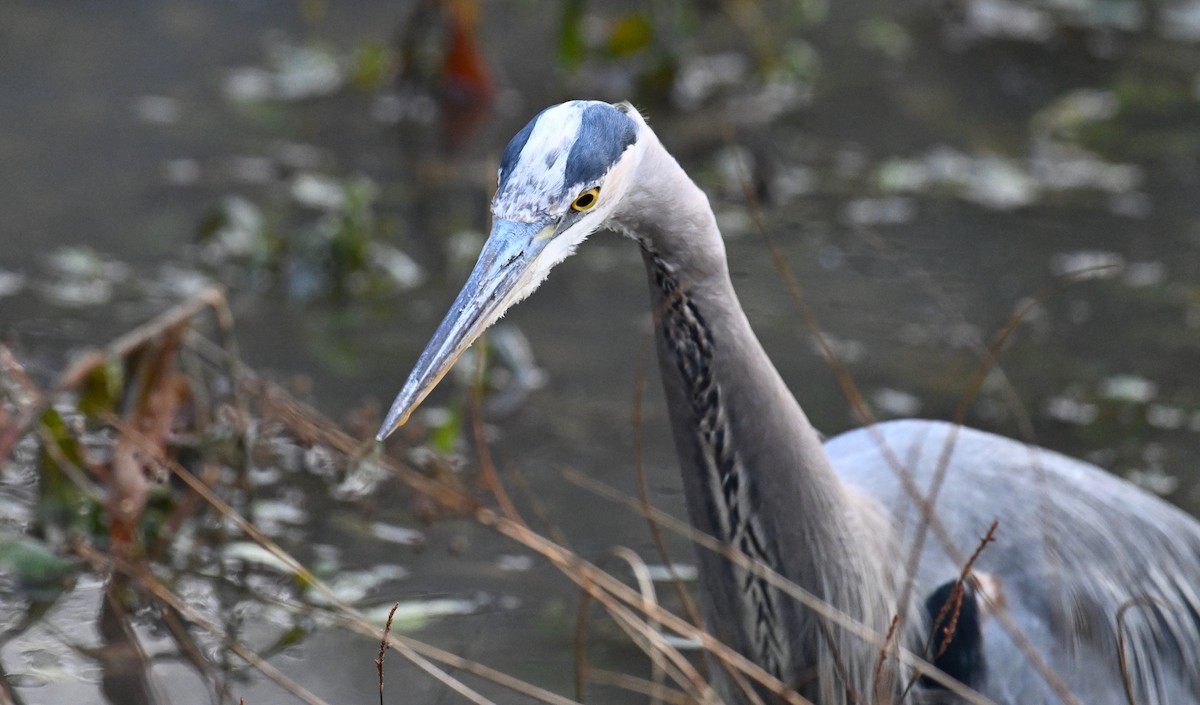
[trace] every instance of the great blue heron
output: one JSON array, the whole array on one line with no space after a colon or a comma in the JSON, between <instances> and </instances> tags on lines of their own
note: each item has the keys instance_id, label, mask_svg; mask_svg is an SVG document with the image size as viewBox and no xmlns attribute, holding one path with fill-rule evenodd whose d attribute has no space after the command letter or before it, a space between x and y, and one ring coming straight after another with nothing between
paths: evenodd
<instances>
[{"instance_id":1,"label":"great blue heron","mask_svg":"<svg viewBox=\"0 0 1200 705\"><path fill-rule=\"evenodd\" d=\"M532 293L551 270L599 227L614 230L639 243L648 275L661 372L692 525L764 564L878 634L886 633L898 614L906 627L893 640L999 704L1058 702L1063 688L1088 705L1127 703L1124 677L1136 704L1200 703L1200 524L1169 504L1087 463L987 433L924 420L891 421L823 441L777 373L752 331L730 281L725 251L709 202L631 105L577 100L545 109L514 136L501 158L492 229L475 269L396 399L377 437L381 440L401 425L464 350L511 306ZM898 659L889 659L882 678L876 672L882 649L785 596L765 578L711 551L699 551L705 627L713 634L816 703L956 702L953 696L927 677L906 691L915 673ZM907 554L923 518L911 487L925 492L942 464L947 472L934 512L942 538L925 541L911 591L905 591ZM979 557L954 621L937 617L954 593L964 560L997 519L1001 528ZM736 700L740 692L726 682L721 690Z\"/></svg>"}]
</instances>

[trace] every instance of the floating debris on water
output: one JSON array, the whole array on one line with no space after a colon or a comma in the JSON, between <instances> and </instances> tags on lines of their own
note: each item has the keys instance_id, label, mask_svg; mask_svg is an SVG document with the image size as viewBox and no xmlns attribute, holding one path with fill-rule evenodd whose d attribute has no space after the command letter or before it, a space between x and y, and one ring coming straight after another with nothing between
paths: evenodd
<instances>
[{"instance_id":1,"label":"floating debris on water","mask_svg":"<svg viewBox=\"0 0 1200 705\"><path fill-rule=\"evenodd\" d=\"M750 213L746 208L727 206L719 209L716 214L719 229L724 240L733 240L754 232L755 228L755 223Z\"/></svg>"},{"instance_id":2,"label":"floating debris on water","mask_svg":"<svg viewBox=\"0 0 1200 705\"><path fill-rule=\"evenodd\" d=\"M1034 203L1038 195L1038 183L1014 160L996 156L984 156L972 158L962 195L966 199L996 210L1009 210L1024 207Z\"/></svg>"},{"instance_id":3,"label":"floating debris on water","mask_svg":"<svg viewBox=\"0 0 1200 705\"><path fill-rule=\"evenodd\" d=\"M703 644L699 639L686 637L682 637L678 635L668 633L660 635L666 645L681 651L699 651L703 649Z\"/></svg>"},{"instance_id":4,"label":"floating debris on water","mask_svg":"<svg viewBox=\"0 0 1200 705\"><path fill-rule=\"evenodd\" d=\"M1113 195L1134 193L1144 180L1142 170L1135 165L1110 163L1077 146L1046 139L1034 140L1029 159L1021 160L994 155L969 155L942 144L917 158L891 158L878 165L875 176L876 185L884 193L920 193L935 189L948 189L959 197L996 210L1012 210L1032 205L1046 192L1061 192L1094 190Z\"/></svg>"},{"instance_id":5,"label":"floating debris on water","mask_svg":"<svg viewBox=\"0 0 1200 705\"><path fill-rule=\"evenodd\" d=\"M1052 256L1049 264L1051 273L1060 277L1070 277L1077 280L1110 278L1120 273L1125 265L1125 258L1118 253L1098 250L1083 250L1069 253L1058 253Z\"/></svg>"},{"instance_id":6,"label":"floating debris on water","mask_svg":"<svg viewBox=\"0 0 1200 705\"><path fill-rule=\"evenodd\" d=\"M849 202L845 207L843 213L843 219L851 225L862 226L896 225L909 222L916 216L917 210L916 202L910 198L897 196L872 199L860 199Z\"/></svg>"},{"instance_id":7,"label":"floating debris on water","mask_svg":"<svg viewBox=\"0 0 1200 705\"><path fill-rule=\"evenodd\" d=\"M162 178L168 185L185 187L194 185L199 182L203 174L202 167L197 160L189 158L179 158L169 160L162 165Z\"/></svg>"},{"instance_id":8,"label":"floating debris on water","mask_svg":"<svg viewBox=\"0 0 1200 705\"><path fill-rule=\"evenodd\" d=\"M1147 425L1164 430L1175 430L1181 428L1187 423L1188 415L1184 409L1157 403L1152 403L1147 407L1146 414Z\"/></svg>"},{"instance_id":9,"label":"floating debris on water","mask_svg":"<svg viewBox=\"0 0 1200 705\"><path fill-rule=\"evenodd\" d=\"M145 283L149 293L163 298L182 299L192 297L215 285L214 280L205 273L173 263L168 263L160 266L153 279Z\"/></svg>"},{"instance_id":10,"label":"floating debris on water","mask_svg":"<svg viewBox=\"0 0 1200 705\"><path fill-rule=\"evenodd\" d=\"M374 493L383 482L392 476L383 464L367 459L362 459L349 467L343 480L331 492L331 496L342 501L361 499Z\"/></svg>"},{"instance_id":11,"label":"floating debris on water","mask_svg":"<svg viewBox=\"0 0 1200 705\"><path fill-rule=\"evenodd\" d=\"M757 162L752 152L745 146L731 144L718 149L713 159L718 174L721 182L721 187L728 198L739 201L744 199L747 186L753 184L756 172Z\"/></svg>"},{"instance_id":12,"label":"floating debris on water","mask_svg":"<svg viewBox=\"0 0 1200 705\"><path fill-rule=\"evenodd\" d=\"M1054 35L1055 25L1053 18L1045 11L1014 0L969 0L962 5L961 18L953 28L952 39L1005 39L1041 43L1048 41Z\"/></svg>"},{"instance_id":13,"label":"floating debris on water","mask_svg":"<svg viewBox=\"0 0 1200 705\"><path fill-rule=\"evenodd\" d=\"M230 179L238 183L257 185L270 183L278 177L278 171L273 161L267 157L246 155L235 155L224 161L224 170Z\"/></svg>"},{"instance_id":14,"label":"floating debris on water","mask_svg":"<svg viewBox=\"0 0 1200 705\"><path fill-rule=\"evenodd\" d=\"M880 415L899 418L912 417L918 414L922 404L920 398L910 393L892 388L884 387L875 390L871 395L872 405L879 411Z\"/></svg>"},{"instance_id":15,"label":"floating debris on water","mask_svg":"<svg viewBox=\"0 0 1200 705\"><path fill-rule=\"evenodd\" d=\"M437 118L439 114L438 103L430 96L419 94L410 94L384 93L376 96L370 107L370 116L374 121L385 124L397 124L403 122L411 122L424 125L432 124Z\"/></svg>"},{"instance_id":16,"label":"floating debris on water","mask_svg":"<svg viewBox=\"0 0 1200 705\"><path fill-rule=\"evenodd\" d=\"M1137 404L1146 404L1155 399L1158 393L1158 385L1152 381L1136 375L1117 375L1104 379L1100 386L1099 393L1102 398L1113 401Z\"/></svg>"},{"instance_id":17,"label":"floating debris on water","mask_svg":"<svg viewBox=\"0 0 1200 705\"><path fill-rule=\"evenodd\" d=\"M272 536L278 536L283 533L285 526L302 526L309 521L309 514L300 504L300 498L276 498L256 500L251 505L251 512L256 524L265 535Z\"/></svg>"},{"instance_id":18,"label":"floating debris on water","mask_svg":"<svg viewBox=\"0 0 1200 705\"><path fill-rule=\"evenodd\" d=\"M0 269L0 298L14 295L23 290L26 284L26 278L24 275L11 271Z\"/></svg>"},{"instance_id":19,"label":"floating debris on water","mask_svg":"<svg viewBox=\"0 0 1200 705\"><path fill-rule=\"evenodd\" d=\"M1126 285L1135 288L1155 286L1162 284L1166 279L1167 273L1165 263L1157 261L1150 262L1137 262L1129 263L1125 270L1125 276L1124 281Z\"/></svg>"},{"instance_id":20,"label":"floating debris on water","mask_svg":"<svg viewBox=\"0 0 1200 705\"><path fill-rule=\"evenodd\" d=\"M1059 396L1052 397L1046 402L1045 413L1049 417L1062 422L1080 426L1085 426L1095 422L1099 415L1099 408L1094 404L1066 396Z\"/></svg>"},{"instance_id":21,"label":"floating debris on water","mask_svg":"<svg viewBox=\"0 0 1200 705\"><path fill-rule=\"evenodd\" d=\"M496 562L496 566L499 570L509 572L526 572L532 569L535 564L534 557L527 555L505 554L497 557Z\"/></svg>"},{"instance_id":22,"label":"floating debris on water","mask_svg":"<svg viewBox=\"0 0 1200 705\"><path fill-rule=\"evenodd\" d=\"M1118 115L1120 104L1113 91L1090 88L1084 88L1071 91L1057 98L1035 115L1032 121L1033 125L1038 132L1050 136L1074 137L1079 128L1093 123L1111 119Z\"/></svg>"},{"instance_id":23,"label":"floating debris on water","mask_svg":"<svg viewBox=\"0 0 1200 705\"><path fill-rule=\"evenodd\" d=\"M866 357L868 349L866 344L860 341L849 339L840 338L824 332L819 338L815 336L810 339L813 351L820 355L824 356L826 347L833 356L842 362L848 364L853 364L860 361Z\"/></svg>"},{"instance_id":24,"label":"floating debris on water","mask_svg":"<svg viewBox=\"0 0 1200 705\"><path fill-rule=\"evenodd\" d=\"M134 113L138 119L146 123L158 125L170 125L179 121L181 110L176 100L165 96L151 95L144 95L136 98L133 103Z\"/></svg>"},{"instance_id":25,"label":"floating debris on water","mask_svg":"<svg viewBox=\"0 0 1200 705\"><path fill-rule=\"evenodd\" d=\"M1157 495L1164 496L1172 494L1179 486L1179 478L1166 472L1160 468L1155 467L1147 469L1135 469L1126 473L1126 478L1140 487Z\"/></svg>"},{"instance_id":26,"label":"floating debris on water","mask_svg":"<svg viewBox=\"0 0 1200 705\"><path fill-rule=\"evenodd\" d=\"M1158 9L1159 17L1159 30L1164 37L1180 41L1200 41L1200 0L1188 0L1183 2L1176 2L1165 4Z\"/></svg>"},{"instance_id":27,"label":"floating debris on water","mask_svg":"<svg viewBox=\"0 0 1200 705\"><path fill-rule=\"evenodd\" d=\"M722 89L740 86L744 83L751 67L749 59L740 53L734 52L689 57L680 68L671 89L673 103L680 109L686 111L696 110Z\"/></svg>"},{"instance_id":28,"label":"floating debris on water","mask_svg":"<svg viewBox=\"0 0 1200 705\"><path fill-rule=\"evenodd\" d=\"M477 600L461 598L438 598L434 599L404 601L397 603L381 604L363 611L365 616L369 621L383 627L391 616L391 632L411 632L423 629L439 618L447 616L473 614L480 606Z\"/></svg>"},{"instance_id":29,"label":"floating debris on water","mask_svg":"<svg viewBox=\"0 0 1200 705\"><path fill-rule=\"evenodd\" d=\"M277 554L257 543L250 541L242 541L225 544L220 550L221 558L230 569L235 569L241 566L249 566L285 575L291 575L295 572L292 566Z\"/></svg>"},{"instance_id":30,"label":"floating debris on water","mask_svg":"<svg viewBox=\"0 0 1200 705\"><path fill-rule=\"evenodd\" d=\"M232 259L240 259L265 262L270 255L271 246L267 231L266 219L261 209L249 200L238 196L232 196L225 199L218 210L210 217L210 221L201 233L201 260L210 265L222 264Z\"/></svg>"},{"instance_id":31,"label":"floating debris on water","mask_svg":"<svg viewBox=\"0 0 1200 705\"><path fill-rule=\"evenodd\" d=\"M417 546L422 545L426 539L425 534L418 530L398 525L381 522L375 522L370 525L370 533L376 538L393 543L404 545Z\"/></svg>"},{"instance_id":32,"label":"floating debris on water","mask_svg":"<svg viewBox=\"0 0 1200 705\"><path fill-rule=\"evenodd\" d=\"M270 99L286 101L297 101L329 95L340 89L344 83L344 74L336 58L329 52L317 46L295 44L280 34L271 34L266 43L266 67L242 67L231 70L226 75L223 88L227 97L238 102L250 102Z\"/></svg>"},{"instance_id":33,"label":"floating debris on water","mask_svg":"<svg viewBox=\"0 0 1200 705\"><path fill-rule=\"evenodd\" d=\"M265 100L272 97L272 78L270 73L263 69L256 67L241 67L230 70L226 75L223 82L223 89L226 96L231 99L238 102L249 102Z\"/></svg>"},{"instance_id":34,"label":"floating debris on water","mask_svg":"<svg viewBox=\"0 0 1200 705\"><path fill-rule=\"evenodd\" d=\"M695 565L684 563L674 563L670 566L662 564L649 564L645 565L649 578L655 582L672 582L676 580L684 582L694 582L698 577L698 570Z\"/></svg>"},{"instance_id":35,"label":"floating debris on water","mask_svg":"<svg viewBox=\"0 0 1200 705\"><path fill-rule=\"evenodd\" d=\"M787 203L796 197L810 194L816 191L819 183L818 173L812 168L792 165L778 167L770 185L770 192L776 204L782 205Z\"/></svg>"},{"instance_id":36,"label":"floating debris on water","mask_svg":"<svg viewBox=\"0 0 1200 705\"><path fill-rule=\"evenodd\" d=\"M371 262L389 277L399 290L410 290L421 286L425 280L425 275L423 270L415 260L403 251L390 245L377 242L371 242L368 247Z\"/></svg>"},{"instance_id":37,"label":"floating debris on water","mask_svg":"<svg viewBox=\"0 0 1200 705\"><path fill-rule=\"evenodd\" d=\"M341 209L346 205L347 199L346 189L342 182L334 178L309 172L303 172L295 176L290 187L290 193L294 201L301 205L319 210L334 211Z\"/></svg>"},{"instance_id":38,"label":"floating debris on water","mask_svg":"<svg viewBox=\"0 0 1200 705\"><path fill-rule=\"evenodd\" d=\"M339 601L352 605L361 602L385 584L408 578L409 572L405 567L393 564L379 564L363 570L339 571L337 575L326 581L326 585ZM334 601L323 591L311 586L306 592L306 598L310 603L324 606L331 605Z\"/></svg>"},{"instance_id":39,"label":"floating debris on water","mask_svg":"<svg viewBox=\"0 0 1200 705\"><path fill-rule=\"evenodd\" d=\"M1031 175L1043 188L1060 191L1092 189L1112 194L1130 193L1140 186L1144 179L1141 168L1131 164L1116 164L1105 161L1079 146L1046 139L1033 141L1031 157L1029 161Z\"/></svg>"},{"instance_id":40,"label":"floating debris on water","mask_svg":"<svg viewBox=\"0 0 1200 705\"><path fill-rule=\"evenodd\" d=\"M47 257L47 264L55 279L40 285L40 292L53 303L68 307L87 307L105 304L113 298L115 286L129 278L131 269L127 264L115 260L88 247L63 247Z\"/></svg>"},{"instance_id":41,"label":"floating debris on water","mask_svg":"<svg viewBox=\"0 0 1200 705\"><path fill-rule=\"evenodd\" d=\"M880 189L886 193L921 192L935 187L952 188L963 198L997 210L1008 210L1031 205L1038 196L1038 183L1016 161L993 155L978 156L966 155L947 146L938 146L924 156L914 159L890 159L881 164L876 173L876 181Z\"/></svg>"},{"instance_id":42,"label":"floating debris on water","mask_svg":"<svg viewBox=\"0 0 1200 705\"><path fill-rule=\"evenodd\" d=\"M518 327L509 323L495 325L488 333L487 344L492 357L488 369L489 394L485 400L485 412L501 415L512 412L525 402L530 393L545 386L547 378L545 371L538 366L528 339ZM473 379L473 357L467 357L465 363L456 367L464 377L464 384L470 384Z\"/></svg>"}]
</instances>

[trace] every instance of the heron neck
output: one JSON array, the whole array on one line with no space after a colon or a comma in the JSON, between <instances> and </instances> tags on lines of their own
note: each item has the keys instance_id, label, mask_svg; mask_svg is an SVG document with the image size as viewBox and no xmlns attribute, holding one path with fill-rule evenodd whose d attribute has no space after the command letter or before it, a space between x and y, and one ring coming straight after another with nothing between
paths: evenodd
<instances>
[{"instance_id":1,"label":"heron neck","mask_svg":"<svg viewBox=\"0 0 1200 705\"><path fill-rule=\"evenodd\" d=\"M672 208L635 208L639 216L622 224L641 242L650 285L661 372L691 520L695 526L769 566L818 597L885 630L894 610L890 579L870 556L883 557L887 531L877 507L839 481L816 431L763 350L740 305L729 276L724 246L707 198L666 151L657 145L644 156L637 183L659 185L660 193L641 193L646 203L672 203ZM849 642L763 582L750 578L714 554L699 552L707 584L723 586L709 594L710 629L784 680L822 663L813 655L813 644L839 652L856 687L868 687L878 650ZM821 702L837 702L846 684L820 683Z\"/></svg>"},{"instance_id":2,"label":"heron neck","mask_svg":"<svg viewBox=\"0 0 1200 705\"><path fill-rule=\"evenodd\" d=\"M697 432L713 431L722 423L727 434L724 441L753 475L753 482L775 500L761 509L778 511L782 525L810 525L813 533L829 539L852 512L847 489L835 474L818 434L764 351L743 310L730 279L724 245L707 198L663 147L655 144L640 164L639 184L659 184L667 193L643 195L649 202L674 204L671 208L637 209L642 215L631 230L641 243L649 279L657 333L660 365L668 397L671 419L685 473L694 476L705 466L697 456L710 451L697 447ZM786 546L821 551L824 540ZM704 498L688 496L690 504L702 504Z\"/></svg>"}]
</instances>

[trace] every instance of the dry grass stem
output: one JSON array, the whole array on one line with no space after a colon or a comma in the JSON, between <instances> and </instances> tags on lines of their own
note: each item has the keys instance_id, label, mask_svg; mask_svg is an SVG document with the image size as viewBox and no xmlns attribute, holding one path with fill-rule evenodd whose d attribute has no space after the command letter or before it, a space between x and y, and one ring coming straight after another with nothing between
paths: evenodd
<instances>
[{"instance_id":1,"label":"dry grass stem","mask_svg":"<svg viewBox=\"0 0 1200 705\"><path fill-rule=\"evenodd\" d=\"M879 654L874 673L872 691L878 693L883 680L884 668L888 658L888 652L892 645L895 638L897 626L900 621L900 617L897 613L892 619Z\"/></svg>"},{"instance_id":2,"label":"dry grass stem","mask_svg":"<svg viewBox=\"0 0 1200 705\"><path fill-rule=\"evenodd\" d=\"M659 683L663 677L668 676L682 687L697 700L704 702L713 701L708 685L703 677L679 651L668 644L662 636L658 621L652 617L647 621L640 620L636 614L622 607L616 611L609 610L609 615L634 643L646 653L651 660L654 682ZM649 572L641 558L627 548L619 547L610 551L605 558L616 558L624 561L630 566L642 597L641 612L649 615L660 610ZM585 590L582 595L576 639L577 670L576 679L576 699L583 701L582 685L586 678L585 639L588 616L593 598L592 592Z\"/></svg>"},{"instance_id":3,"label":"dry grass stem","mask_svg":"<svg viewBox=\"0 0 1200 705\"><path fill-rule=\"evenodd\" d=\"M1118 664L1125 694L1128 705L1140 705L1135 695L1133 685L1133 675L1129 667L1125 646L1125 616L1131 608L1138 607L1155 608L1159 607L1159 602L1151 597L1143 596L1129 599L1120 606L1116 615Z\"/></svg>"},{"instance_id":4,"label":"dry grass stem","mask_svg":"<svg viewBox=\"0 0 1200 705\"><path fill-rule=\"evenodd\" d=\"M590 683L615 687L633 693L645 695L667 705L695 705L696 699L687 693L669 688L657 683L623 673L602 669L591 669L588 674Z\"/></svg>"},{"instance_id":5,"label":"dry grass stem","mask_svg":"<svg viewBox=\"0 0 1200 705\"><path fill-rule=\"evenodd\" d=\"M505 515L514 520L524 522L500 480L491 456L490 450L485 437L482 407L482 400L486 367L486 344L476 345L476 350L480 351L476 356L476 378L471 391L471 425L474 441L474 446L479 459L481 477L485 486L496 500Z\"/></svg>"},{"instance_id":6,"label":"dry grass stem","mask_svg":"<svg viewBox=\"0 0 1200 705\"><path fill-rule=\"evenodd\" d=\"M388 646L388 639L390 632L394 615L399 606L399 602L395 602L389 611L380 642L378 657L374 662L378 671L379 687L379 697L380 705L384 705L384 688L385 684L384 673L384 665L386 653Z\"/></svg>"}]
</instances>

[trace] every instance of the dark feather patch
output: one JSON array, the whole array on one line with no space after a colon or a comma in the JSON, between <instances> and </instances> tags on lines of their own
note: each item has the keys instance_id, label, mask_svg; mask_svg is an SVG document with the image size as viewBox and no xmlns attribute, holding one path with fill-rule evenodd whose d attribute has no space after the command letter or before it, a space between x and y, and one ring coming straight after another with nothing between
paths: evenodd
<instances>
[{"instance_id":1,"label":"dark feather patch","mask_svg":"<svg viewBox=\"0 0 1200 705\"><path fill-rule=\"evenodd\" d=\"M626 114L612 105L594 102L583 111L578 137L571 147L565 167L564 185L568 187L581 184L590 184L600 179L615 163L626 149L637 140L637 124Z\"/></svg>"},{"instance_id":2,"label":"dark feather patch","mask_svg":"<svg viewBox=\"0 0 1200 705\"><path fill-rule=\"evenodd\" d=\"M509 142L501 158L499 173L499 189L502 190L517 163L524 148L538 120L545 111L543 110L526 124Z\"/></svg>"}]
</instances>

